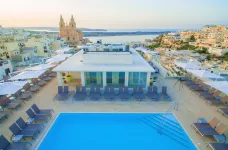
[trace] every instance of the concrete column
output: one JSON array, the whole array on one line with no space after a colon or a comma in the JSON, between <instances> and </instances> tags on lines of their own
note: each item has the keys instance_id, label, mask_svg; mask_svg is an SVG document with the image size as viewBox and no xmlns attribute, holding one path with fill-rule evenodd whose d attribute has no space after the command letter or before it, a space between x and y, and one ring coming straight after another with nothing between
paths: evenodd
<instances>
[{"instance_id":1,"label":"concrete column","mask_svg":"<svg viewBox=\"0 0 228 150\"><path fill-rule=\"evenodd\" d=\"M124 87L125 85L127 88L128 85L129 80L128 82L129 79L129 72L125 72L125 82Z\"/></svg>"},{"instance_id":2,"label":"concrete column","mask_svg":"<svg viewBox=\"0 0 228 150\"><path fill-rule=\"evenodd\" d=\"M151 72L147 72L146 87L146 89L150 86L150 82Z\"/></svg>"},{"instance_id":3,"label":"concrete column","mask_svg":"<svg viewBox=\"0 0 228 150\"><path fill-rule=\"evenodd\" d=\"M103 72L103 87L107 86L106 85L106 80L107 82L106 77L106 72Z\"/></svg>"},{"instance_id":4,"label":"concrete column","mask_svg":"<svg viewBox=\"0 0 228 150\"><path fill-rule=\"evenodd\" d=\"M84 72L81 72L81 82L82 86L85 86L85 79Z\"/></svg>"},{"instance_id":5,"label":"concrete column","mask_svg":"<svg viewBox=\"0 0 228 150\"><path fill-rule=\"evenodd\" d=\"M61 73L62 72L57 72L58 84L60 86L64 85L63 84Z\"/></svg>"}]
</instances>

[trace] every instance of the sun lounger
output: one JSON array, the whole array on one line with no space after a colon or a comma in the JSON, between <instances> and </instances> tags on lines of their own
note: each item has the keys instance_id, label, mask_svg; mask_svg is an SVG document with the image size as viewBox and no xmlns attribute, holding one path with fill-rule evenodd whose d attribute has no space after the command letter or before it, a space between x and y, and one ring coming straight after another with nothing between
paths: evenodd
<instances>
[{"instance_id":1,"label":"sun lounger","mask_svg":"<svg viewBox=\"0 0 228 150\"><path fill-rule=\"evenodd\" d=\"M9 114L9 113L4 111L0 111L0 122L1 122L6 119L8 118Z\"/></svg>"},{"instance_id":2,"label":"sun lounger","mask_svg":"<svg viewBox=\"0 0 228 150\"><path fill-rule=\"evenodd\" d=\"M130 93L129 95L129 91L128 87L124 87L124 98L125 100L129 100L131 97Z\"/></svg>"},{"instance_id":3,"label":"sun lounger","mask_svg":"<svg viewBox=\"0 0 228 150\"><path fill-rule=\"evenodd\" d=\"M228 116L228 108L219 108L217 111L222 113L223 115Z\"/></svg>"},{"instance_id":4,"label":"sun lounger","mask_svg":"<svg viewBox=\"0 0 228 150\"><path fill-rule=\"evenodd\" d=\"M109 88L107 87L105 87L104 93L104 97L106 100L109 99Z\"/></svg>"},{"instance_id":5,"label":"sun lounger","mask_svg":"<svg viewBox=\"0 0 228 150\"><path fill-rule=\"evenodd\" d=\"M228 144L226 143L210 143L208 146L213 150L228 150Z\"/></svg>"},{"instance_id":6,"label":"sun lounger","mask_svg":"<svg viewBox=\"0 0 228 150\"><path fill-rule=\"evenodd\" d=\"M214 117L210 122L206 123L193 123L192 126L193 127L197 130L201 128L215 128L218 124L220 121L216 118Z\"/></svg>"},{"instance_id":7,"label":"sun lounger","mask_svg":"<svg viewBox=\"0 0 228 150\"><path fill-rule=\"evenodd\" d=\"M162 86L162 96L166 97L164 98L169 98L169 96L167 92L167 87L166 86Z\"/></svg>"},{"instance_id":8,"label":"sun lounger","mask_svg":"<svg viewBox=\"0 0 228 150\"><path fill-rule=\"evenodd\" d=\"M51 76L50 78L47 72L46 71L42 77L43 80L49 82L47 81L51 81L52 80Z\"/></svg>"},{"instance_id":9,"label":"sun lounger","mask_svg":"<svg viewBox=\"0 0 228 150\"><path fill-rule=\"evenodd\" d=\"M30 86L30 91L34 93L39 91L40 87L35 84L37 84L37 80L32 80L32 86Z\"/></svg>"},{"instance_id":10,"label":"sun lounger","mask_svg":"<svg viewBox=\"0 0 228 150\"><path fill-rule=\"evenodd\" d=\"M58 86L58 94L56 96L57 98L62 100L67 98L68 96L69 90L68 92L68 88L67 90L68 86L64 86L64 90L62 86Z\"/></svg>"},{"instance_id":11,"label":"sun lounger","mask_svg":"<svg viewBox=\"0 0 228 150\"><path fill-rule=\"evenodd\" d=\"M158 100L159 99L159 95L157 90L157 86L153 86L152 89L153 91L148 94L149 98L154 100Z\"/></svg>"},{"instance_id":12,"label":"sun lounger","mask_svg":"<svg viewBox=\"0 0 228 150\"><path fill-rule=\"evenodd\" d=\"M73 97L75 100L84 100L86 96L86 93L85 88L83 92L83 87L81 91L79 86L76 87L76 92Z\"/></svg>"},{"instance_id":13,"label":"sun lounger","mask_svg":"<svg viewBox=\"0 0 228 150\"><path fill-rule=\"evenodd\" d=\"M122 100L126 99L125 98L124 87L119 87L119 90L118 97Z\"/></svg>"},{"instance_id":14,"label":"sun lounger","mask_svg":"<svg viewBox=\"0 0 228 150\"><path fill-rule=\"evenodd\" d=\"M197 132L199 132L199 133L202 137L201 138L205 136L208 136L221 135L227 130L228 126L227 126L222 123L220 123L215 129L213 128L199 128L198 127Z\"/></svg>"},{"instance_id":15,"label":"sun lounger","mask_svg":"<svg viewBox=\"0 0 228 150\"><path fill-rule=\"evenodd\" d=\"M112 86L110 89L109 96L109 100L111 100L115 99L115 95L114 88Z\"/></svg>"},{"instance_id":16,"label":"sun lounger","mask_svg":"<svg viewBox=\"0 0 228 150\"><path fill-rule=\"evenodd\" d=\"M210 105L222 105L223 104L228 105L228 96L225 96L220 99L211 99L206 102L207 103Z\"/></svg>"},{"instance_id":17,"label":"sun lounger","mask_svg":"<svg viewBox=\"0 0 228 150\"><path fill-rule=\"evenodd\" d=\"M145 98L142 87L140 86L138 90L139 94L139 99L141 100L145 100Z\"/></svg>"},{"instance_id":18,"label":"sun lounger","mask_svg":"<svg viewBox=\"0 0 228 150\"><path fill-rule=\"evenodd\" d=\"M0 99L0 106L4 109L16 109L20 107L21 107L21 102L14 100L14 101L9 99L8 97L3 97L5 98Z\"/></svg>"},{"instance_id":19,"label":"sun lounger","mask_svg":"<svg viewBox=\"0 0 228 150\"><path fill-rule=\"evenodd\" d=\"M50 71L49 73L49 77L56 77L57 73L56 75L56 72Z\"/></svg>"},{"instance_id":20,"label":"sun lounger","mask_svg":"<svg viewBox=\"0 0 228 150\"><path fill-rule=\"evenodd\" d=\"M19 128L16 124L17 123L13 123L9 128L10 131L12 132L13 136L22 135L25 137L30 137L34 139L35 135L39 132L38 131L37 129L33 130L32 129L30 130L26 130L28 129L24 130Z\"/></svg>"},{"instance_id":21,"label":"sun lounger","mask_svg":"<svg viewBox=\"0 0 228 150\"><path fill-rule=\"evenodd\" d=\"M35 120L33 121L46 121L47 122L49 115L43 115L45 114L40 115L36 115L32 110L30 107L26 112L30 119L31 118Z\"/></svg>"},{"instance_id":22,"label":"sun lounger","mask_svg":"<svg viewBox=\"0 0 228 150\"><path fill-rule=\"evenodd\" d=\"M139 100L140 98L139 93L137 87L134 87L133 90L133 95L134 99Z\"/></svg>"},{"instance_id":23,"label":"sun lounger","mask_svg":"<svg viewBox=\"0 0 228 150\"><path fill-rule=\"evenodd\" d=\"M44 125L42 124L28 124L20 117L16 122L16 123L21 129L26 130L37 130L40 131L43 127L44 129Z\"/></svg>"},{"instance_id":24,"label":"sun lounger","mask_svg":"<svg viewBox=\"0 0 228 150\"><path fill-rule=\"evenodd\" d=\"M31 98L32 96L32 94L30 93L26 93L28 92L22 93L22 92L20 89L17 93L18 96L16 97L22 100L27 100Z\"/></svg>"},{"instance_id":25,"label":"sun lounger","mask_svg":"<svg viewBox=\"0 0 228 150\"><path fill-rule=\"evenodd\" d=\"M34 112L39 115L43 115L41 114L47 115L51 115L52 111L53 112L55 111L52 109L39 109L37 105L35 104L34 103L31 107Z\"/></svg>"},{"instance_id":26,"label":"sun lounger","mask_svg":"<svg viewBox=\"0 0 228 150\"><path fill-rule=\"evenodd\" d=\"M42 86L46 85L46 83L43 79L42 81L42 78L38 78L40 79L36 81L38 81L37 84L37 85L42 87Z\"/></svg>"},{"instance_id":27,"label":"sun lounger","mask_svg":"<svg viewBox=\"0 0 228 150\"><path fill-rule=\"evenodd\" d=\"M95 96L94 98L97 100L99 99L101 94L100 93L100 87L96 87Z\"/></svg>"},{"instance_id":28,"label":"sun lounger","mask_svg":"<svg viewBox=\"0 0 228 150\"><path fill-rule=\"evenodd\" d=\"M90 88L89 97L91 99L95 99L95 93L96 95L95 91L95 88L93 87Z\"/></svg>"},{"instance_id":29,"label":"sun lounger","mask_svg":"<svg viewBox=\"0 0 228 150\"><path fill-rule=\"evenodd\" d=\"M26 150L29 146L27 145L31 145L27 142L22 142L10 143L2 134L0 137L0 149L3 150Z\"/></svg>"}]
</instances>

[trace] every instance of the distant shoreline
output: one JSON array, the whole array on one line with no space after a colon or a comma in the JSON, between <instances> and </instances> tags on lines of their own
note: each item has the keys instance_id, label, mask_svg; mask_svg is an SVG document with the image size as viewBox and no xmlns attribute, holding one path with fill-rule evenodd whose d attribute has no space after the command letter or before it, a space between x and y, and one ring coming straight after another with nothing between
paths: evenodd
<instances>
[{"instance_id":1,"label":"distant shoreline","mask_svg":"<svg viewBox=\"0 0 228 150\"><path fill-rule=\"evenodd\" d=\"M83 32L83 36L86 37L96 37L111 36L128 36L143 35L156 35L170 33L171 31L154 32L143 32L139 31L133 32L126 32L128 31L122 32L107 32L95 31L91 32L87 31L88 32ZM52 32L44 31L40 31L34 30L36 31L28 31L30 32L40 34L40 33L51 34L56 33L56 34L60 32L56 31L50 31Z\"/></svg>"}]
</instances>

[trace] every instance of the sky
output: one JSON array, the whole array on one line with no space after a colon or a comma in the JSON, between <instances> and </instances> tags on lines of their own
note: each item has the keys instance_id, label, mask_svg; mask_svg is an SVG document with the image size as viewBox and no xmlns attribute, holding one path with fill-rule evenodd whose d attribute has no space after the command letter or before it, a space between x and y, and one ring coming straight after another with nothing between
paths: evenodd
<instances>
[{"instance_id":1,"label":"sky","mask_svg":"<svg viewBox=\"0 0 228 150\"><path fill-rule=\"evenodd\" d=\"M111 29L180 29L185 28L192 29L199 28L204 25L210 24L223 25L228 25L228 0L0 0L0 24L4 27L58 27L59 23L60 15L63 15L64 21L69 22L71 15L73 15L75 19L77 27Z\"/></svg>"}]
</instances>

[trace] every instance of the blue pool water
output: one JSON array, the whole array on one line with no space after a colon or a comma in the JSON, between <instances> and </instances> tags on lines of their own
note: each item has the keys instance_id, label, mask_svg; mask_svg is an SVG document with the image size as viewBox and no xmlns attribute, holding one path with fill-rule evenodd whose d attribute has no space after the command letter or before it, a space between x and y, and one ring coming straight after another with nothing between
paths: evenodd
<instances>
[{"instance_id":1,"label":"blue pool water","mask_svg":"<svg viewBox=\"0 0 228 150\"><path fill-rule=\"evenodd\" d=\"M172 114L143 113L60 113L58 117L47 134L44 138L38 149L41 150L153 150L151 149L162 150L172 149L179 150L195 150L196 148L191 141L185 132L176 119Z\"/></svg>"}]
</instances>

